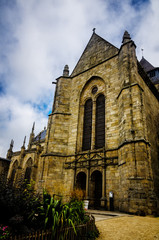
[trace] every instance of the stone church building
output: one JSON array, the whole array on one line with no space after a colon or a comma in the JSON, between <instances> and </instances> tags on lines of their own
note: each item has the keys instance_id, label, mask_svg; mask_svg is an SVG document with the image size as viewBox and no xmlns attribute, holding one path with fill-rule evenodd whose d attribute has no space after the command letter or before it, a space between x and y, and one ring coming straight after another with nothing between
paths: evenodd
<instances>
[{"instance_id":1,"label":"stone church building","mask_svg":"<svg viewBox=\"0 0 159 240\"><path fill-rule=\"evenodd\" d=\"M61 194L65 197L69 195L71 190L75 188L80 188L86 191L86 197L89 201L89 206L93 208L115 210L139 214L152 214L156 212L159 198L159 91L159 68L154 67L144 58L139 62L136 56L136 47L128 32L125 31L120 49L119 49L98 35L94 31L85 49L71 74L67 65L64 67L63 75L57 78L55 95L51 114L49 116L47 128L34 137L34 124L31 132L28 148L25 147L25 141L19 152L13 152L13 143L12 141L7 155L7 159L12 159L8 173L8 178L15 182L21 177L34 180L36 189L41 192L44 187L51 193Z\"/></svg>"}]
</instances>

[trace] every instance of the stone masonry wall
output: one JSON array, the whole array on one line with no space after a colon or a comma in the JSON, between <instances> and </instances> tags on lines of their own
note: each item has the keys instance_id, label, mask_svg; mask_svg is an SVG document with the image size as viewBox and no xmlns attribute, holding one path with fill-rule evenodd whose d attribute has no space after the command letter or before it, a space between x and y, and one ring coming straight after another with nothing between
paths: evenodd
<instances>
[{"instance_id":1,"label":"stone masonry wall","mask_svg":"<svg viewBox=\"0 0 159 240\"><path fill-rule=\"evenodd\" d=\"M146 129L147 138L150 144L149 155L150 153L150 164L152 168L152 178L154 181L154 183L155 191L159 199L159 121L158 123L159 117L159 93L158 95L158 99L152 94L150 90L147 86L143 84L143 80L141 80L141 85L143 89L143 95L144 97L143 101L145 112L145 119L147 128Z\"/></svg>"},{"instance_id":2,"label":"stone masonry wall","mask_svg":"<svg viewBox=\"0 0 159 240\"><path fill-rule=\"evenodd\" d=\"M102 188L102 197L109 198L109 192L113 190L114 196L114 209L133 213L142 212L152 214L155 208L155 201L153 187L153 176L157 174L152 171L156 163L153 166L152 161L157 161L157 146L155 142L156 134L152 137L150 132L155 130L155 126L150 126L150 121L146 119L151 117L151 122L155 123L155 119L157 115L158 102L151 91L138 74L134 43L130 39L121 46L118 56L116 50L112 46L108 49L110 58L96 64L96 60L102 59L103 54L100 48L101 44L99 44L99 51L89 44L70 78L66 78L62 77L58 79L56 94L53 111L49 118L45 149L42 156L43 170L43 185L52 193L56 191L56 185L63 189L62 193L67 195L74 186L74 179L77 172L73 168L69 169L65 169L64 164L67 162L75 161L77 155L81 153L82 149L83 125L84 104L88 98L92 98L93 102L92 143L90 151L90 155L94 152L95 124L95 104L96 98L101 92L105 97L105 145L104 150L106 154L106 158L105 173L102 166L90 167L85 171L81 168L87 175L87 184L89 183L91 174L96 170L102 173ZM98 89L97 93L94 96L91 91L95 85ZM93 57L91 61L94 61L88 70L89 64L91 54ZM115 157L119 161L116 163L112 162ZM83 63L87 67L83 69ZM151 105L150 99L153 100Z\"/></svg>"}]
</instances>

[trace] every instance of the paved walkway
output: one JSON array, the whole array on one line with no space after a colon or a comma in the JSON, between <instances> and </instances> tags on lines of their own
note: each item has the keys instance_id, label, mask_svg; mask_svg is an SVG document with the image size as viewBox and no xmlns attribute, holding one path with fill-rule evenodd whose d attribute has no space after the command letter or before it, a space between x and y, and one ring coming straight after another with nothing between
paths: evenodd
<instances>
[{"instance_id":1,"label":"paved walkway","mask_svg":"<svg viewBox=\"0 0 159 240\"><path fill-rule=\"evenodd\" d=\"M128 214L117 212L103 211L93 210L87 209L87 213L92 215L95 217L96 225L100 233L98 240L151 240L159 240L159 218L152 217L150 216L144 217L136 216Z\"/></svg>"},{"instance_id":2,"label":"paved walkway","mask_svg":"<svg viewBox=\"0 0 159 240\"><path fill-rule=\"evenodd\" d=\"M111 219L109 219L101 221L96 221L96 225L100 233L98 240L159 240L159 218L151 217L143 217L130 215L128 216L118 217L114 217Z\"/></svg>"},{"instance_id":3,"label":"paved walkway","mask_svg":"<svg viewBox=\"0 0 159 240\"><path fill-rule=\"evenodd\" d=\"M86 212L89 214L93 215L95 218L96 223L98 221L109 219L116 217L131 216L131 215L119 212L110 211L106 211L94 210L88 209Z\"/></svg>"}]
</instances>

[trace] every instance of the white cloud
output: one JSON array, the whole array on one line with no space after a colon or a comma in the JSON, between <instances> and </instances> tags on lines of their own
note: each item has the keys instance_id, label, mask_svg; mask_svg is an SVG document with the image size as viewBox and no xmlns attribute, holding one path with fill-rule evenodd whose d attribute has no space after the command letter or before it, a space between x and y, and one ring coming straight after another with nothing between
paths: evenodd
<instances>
[{"instance_id":1,"label":"white cloud","mask_svg":"<svg viewBox=\"0 0 159 240\"><path fill-rule=\"evenodd\" d=\"M92 33L92 30L95 26L98 34L119 48L122 41L122 36L125 30L129 31L133 39L138 46L137 53L140 59L141 53L140 49L144 48L145 57L155 65L159 66L159 60L158 56L159 48L159 36L158 32L159 12L159 4L158 0L144 1L139 1L135 7L131 5L132 0L79 0L30 0L26 1L20 0L14 0L11 5L0 4L0 28L1 32L0 41L0 89L2 84L3 94L0 95L0 129L1 133L0 140L0 156L5 156L7 149L12 138L16 141L14 150L20 149L25 135L29 136L33 122L36 121L36 132L40 131L46 125L48 112L51 108L54 91L54 86L50 83L61 75L65 64L70 65L70 71L72 71L84 49Z\"/></svg>"},{"instance_id":2,"label":"white cloud","mask_svg":"<svg viewBox=\"0 0 159 240\"><path fill-rule=\"evenodd\" d=\"M153 65L157 67L158 65L159 67L159 34L158 30L159 14L159 1L157 0L151 0L148 8L143 10L143 17L141 21L138 26L138 31L136 34L136 38L137 42L141 48L137 50L139 55L139 50L140 52L140 58L141 56L141 49L142 47L144 50L144 57Z\"/></svg>"},{"instance_id":3,"label":"white cloud","mask_svg":"<svg viewBox=\"0 0 159 240\"><path fill-rule=\"evenodd\" d=\"M28 142L33 122L34 120L36 123L36 134L43 129L44 126L47 126L47 115L42 112L38 111L38 109L33 108L31 104L23 103L19 102L15 97L8 97L10 96L6 97L0 98L0 127L1 131L0 144L0 151L6 153L6 149L8 149L10 141L13 137L14 141L16 139L15 143L14 150L20 150L18 149L22 146L23 140L25 135L27 135L27 142Z\"/></svg>"}]
</instances>

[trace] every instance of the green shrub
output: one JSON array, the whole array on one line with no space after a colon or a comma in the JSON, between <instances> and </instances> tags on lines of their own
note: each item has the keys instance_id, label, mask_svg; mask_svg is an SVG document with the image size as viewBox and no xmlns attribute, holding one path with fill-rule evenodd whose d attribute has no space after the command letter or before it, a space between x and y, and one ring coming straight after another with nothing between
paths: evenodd
<instances>
[{"instance_id":1,"label":"green shrub","mask_svg":"<svg viewBox=\"0 0 159 240\"><path fill-rule=\"evenodd\" d=\"M12 184L8 182L4 184L1 180L0 183L0 223L6 224L8 225L9 224L11 228L13 233L17 234L18 233L24 232L24 228L26 232L31 228L35 229L35 230L39 228L39 224L37 224L36 218L36 214L35 214L37 209L41 204L41 200L39 195L34 191L34 188L33 183L29 183L23 182L17 186L13 186ZM21 227L24 226L26 227Z\"/></svg>"},{"instance_id":2,"label":"green shrub","mask_svg":"<svg viewBox=\"0 0 159 240\"><path fill-rule=\"evenodd\" d=\"M58 240L63 239L63 229L70 227L73 227L75 234L76 232L76 226L85 223L89 220L89 216L85 216L85 212L83 206L83 202L77 198L72 198L70 202L65 204L62 203L62 198L58 199L54 195L52 196L45 191L43 191L43 197L37 194L34 189L34 182L29 183L25 181L19 181L18 185L14 186L7 181L4 185L0 179L0 223L3 223L3 225L9 225L9 228L12 235L15 235L23 233L27 233L42 229L52 229L52 236L53 238L58 235ZM1 239L5 239L4 235L0 234L2 235ZM64 235L67 235L67 231L65 231ZM1 231L4 228L0 228ZM62 234L59 236L59 232Z\"/></svg>"},{"instance_id":3,"label":"green shrub","mask_svg":"<svg viewBox=\"0 0 159 240\"><path fill-rule=\"evenodd\" d=\"M4 226L0 225L0 239L7 240L10 234L8 228L8 226Z\"/></svg>"}]
</instances>

